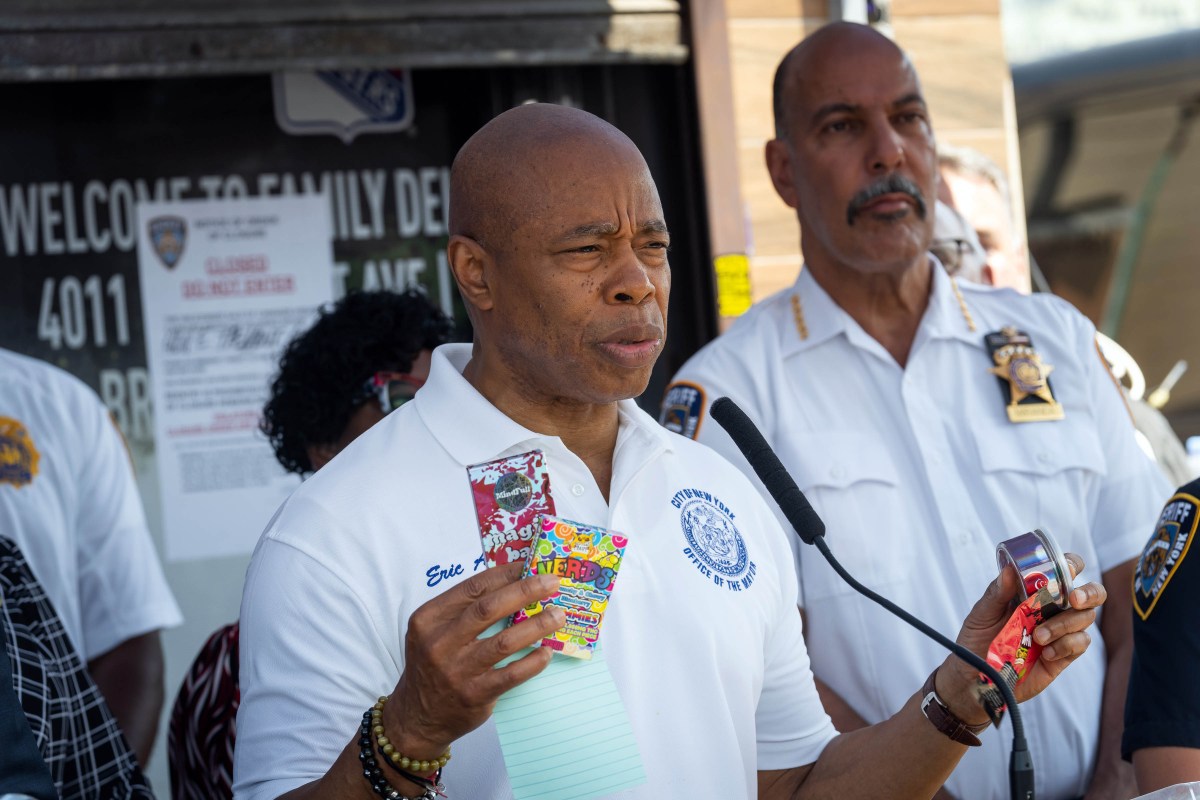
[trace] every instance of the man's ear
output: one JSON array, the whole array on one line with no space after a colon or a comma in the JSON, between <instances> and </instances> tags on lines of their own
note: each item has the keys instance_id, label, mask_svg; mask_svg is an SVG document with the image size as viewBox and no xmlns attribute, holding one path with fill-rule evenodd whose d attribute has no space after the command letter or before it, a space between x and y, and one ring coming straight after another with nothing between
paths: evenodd
<instances>
[{"instance_id":1,"label":"man's ear","mask_svg":"<svg viewBox=\"0 0 1200 800\"><path fill-rule=\"evenodd\" d=\"M326 443L322 444L306 444L305 451L308 457L312 471L316 471L320 469L330 461L338 452L337 446L333 443Z\"/></svg>"},{"instance_id":2,"label":"man's ear","mask_svg":"<svg viewBox=\"0 0 1200 800\"><path fill-rule=\"evenodd\" d=\"M775 189L780 198L791 208L798 208L798 197L792 174L791 159L787 142L777 137L767 142L765 148L765 158L767 169Z\"/></svg>"},{"instance_id":3,"label":"man's ear","mask_svg":"<svg viewBox=\"0 0 1200 800\"><path fill-rule=\"evenodd\" d=\"M985 264L981 273L981 282L985 285L994 286L996 285L995 278L995 274L993 268L989 265Z\"/></svg>"},{"instance_id":4,"label":"man's ear","mask_svg":"<svg viewBox=\"0 0 1200 800\"><path fill-rule=\"evenodd\" d=\"M448 262L461 295L468 306L484 311L492 309L494 300L490 287L490 281L494 274L494 260L478 241L467 236L457 234L450 237L447 249Z\"/></svg>"}]
</instances>

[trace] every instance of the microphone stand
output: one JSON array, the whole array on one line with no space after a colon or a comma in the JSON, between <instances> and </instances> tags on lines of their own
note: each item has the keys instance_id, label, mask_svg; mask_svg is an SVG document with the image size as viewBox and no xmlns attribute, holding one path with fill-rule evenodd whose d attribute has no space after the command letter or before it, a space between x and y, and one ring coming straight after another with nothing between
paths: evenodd
<instances>
[{"instance_id":1,"label":"microphone stand","mask_svg":"<svg viewBox=\"0 0 1200 800\"><path fill-rule=\"evenodd\" d=\"M858 592L943 646L956 656L987 676L1003 695L1012 720L1013 740L1009 766L1010 797L1014 800L1034 800L1034 775L1032 759L1025 736L1022 717L1012 689L997 670L976 654L942 634L886 598L859 583L834 557L824 539L825 526L752 421L729 397L721 397L712 404L710 411L713 417L728 433L785 515L803 542L814 545L839 576Z\"/></svg>"}]
</instances>

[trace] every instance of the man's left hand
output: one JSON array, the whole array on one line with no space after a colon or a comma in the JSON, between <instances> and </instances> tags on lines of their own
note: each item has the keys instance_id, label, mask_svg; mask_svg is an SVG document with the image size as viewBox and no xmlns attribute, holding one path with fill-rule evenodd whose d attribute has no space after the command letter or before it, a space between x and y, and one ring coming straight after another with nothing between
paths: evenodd
<instances>
[{"instance_id":1,"label":"man's left hand","mask_svg":"<svg viewBox=\"0 0 1200 800\"><path fill-rule=\"evenodd\" d=\"M1044 646L1040 656L1014 691L1017 701L1021 703L1038 694L1057 678L1070 664L1087 650L1091 639L1086 629L1094 623L1097 610L1107 597L1104 587L1096 583L1086 583L1073 589L1069 596L1070 607L1038 626L1034 633L1035 641ZM1012 567L1005 570L990 584L965 621L956 641L981 657L985 657L990 644L1012 615L1012 601L1016 599L1020 578ZM939 670L937 691L953 712L970 724L986 722L986 714L973 695L972 689L977 677L976 669L951 655ZM1076 554L1069 552L1066 556L1073 577L1082 571L1085 562Z\"/></svg>"}]
</instances>

